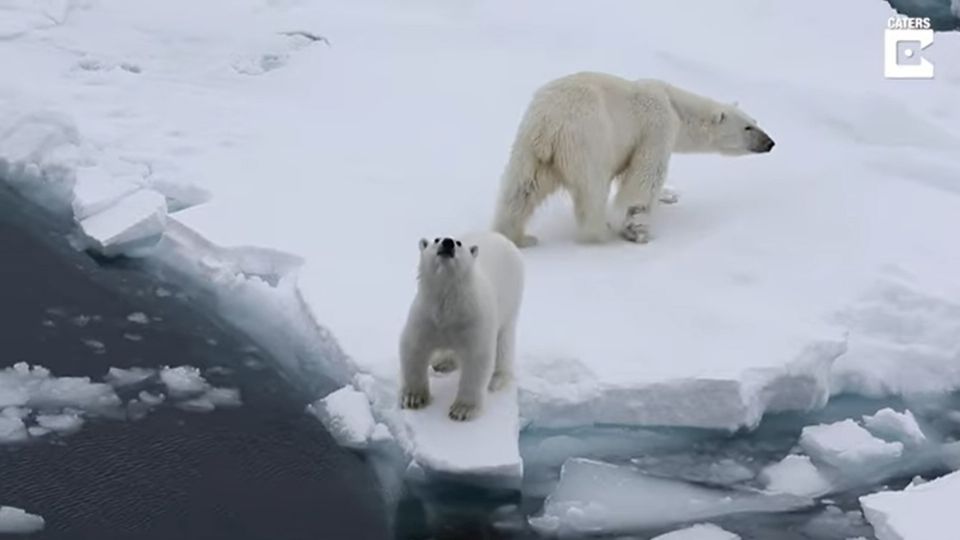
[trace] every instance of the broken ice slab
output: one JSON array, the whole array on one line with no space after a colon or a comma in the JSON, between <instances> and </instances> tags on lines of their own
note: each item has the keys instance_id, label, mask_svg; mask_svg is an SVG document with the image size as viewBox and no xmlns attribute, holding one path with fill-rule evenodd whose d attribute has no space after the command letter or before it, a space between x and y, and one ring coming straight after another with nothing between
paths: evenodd
<instances>
[{"instance_id":1,"label":"broken ice slab","mask_svg":"<svg viewBox=\"0 0 960 540\"><path fill-rule=\"evenodd\" d=\"M427 480L447 480L475 485L512 489L519 488L523 473L523 466L519 451L519 422L517 390L513 383L498 391L488 393L483 408L478 416L470 421L458 422L448 418L448 411L456 395L459 376L459 372L443 376L432 376L430 380L432 401L426 408L419 410L404 410L402 415L407 439L415 470L421 470Z\"/></svg>"},{"instance_id":2,"label":"broken ice slab","mask_svg":"<svg viewBox=\"0 0 960 540\"><path fill-rule=\"evenodd\" d=\"M772 512L792 511L813 504L812 499L786 494L775 494L746 490L709 489L685 482L648 476L629 466L615 465L582 458L572 458L563 465L559 484L547 499L542 514L528 520L534 528L544 534L573 535L626 532L706 519L737 513Z\"/></svg>"},{"instance_id":3,"label":"broken ice slab","mask_svg":"<svg viewBox=\"0 0 960 540\"><path fill-rule=\"evenodd\" d=\"M878 540L955 540L960 530L960 520L957 510L960 499L960 470L927 483L908 487L901 491L877 493L861 497L860 502L866 518L873 527Z\"/></svg>"},{"instance_id":4,"label":"broken ice slab","mask_svg":"<svg viewBox=\"0 0 960 540\"><path fill-rule=\"evenodd\" d=\"M141 189L117 201L112 205L98 213L80 221L80 226L84 234L91 239L95 249L104 255L111 256L123 254L128 255L135 255L139 250L151 247L159 241L165 229L167 213L166 200L161 194L151 190Z\"/></svg>"},{"instance_id":5,"label":"broken ice slab","mask_svg":"<svg viewBox=\"0 0 960 540\"><path fill-rule=\"evenodd\" d=\"M338 443L346 447L357 449L367 448L373 442L391 438L387 427L383 424L377 423L372 413L370 403L366 395L349 384L307 406L307 411L318 418Z\"/></svg>"},{"instance_id":6,"label":"broken ice slab","mask_svg":"<svg viewBox=\"0 0 960 540\"><path fill-rule=\"evenodd\" d=\"M72 207L75 219L83 220L106 209L122 198L140 189L139 181L143 179L134 176L120 177L98 166L78 167L74 173L75 181L73 192Z\"/></svg>"},{"instance_id":7,"label":"broken ice slab","mask_svg":"<svg viewBox=\"0 0 960 540\"><path fill-rule=\"evenodd\" d=\"M787 493L800 496L816 497L830 492L833 486L829 478L813 464L809 457L795 454L785 456L781 461L764 468L760 475L766 489L772 492Z\"/></svg>"},{"instance_id":8,"label":"broken ice slab","mask_svg":"<svg viewBox=\"0 0 960 540\"><path fill-rule=\"evenodd\" d=\"M877 436L890 441L899 441L908 446L920 446L927 442L926 437L911 411L906 410L901 414L889 408L885 408L878 411L873 415L867 415L863 416L864 427L872 433Z\"/></svg>"},{"instance_id":9,"label":"broken ice slab","mask_svg":"<svg viewBox=\"0 0 960 540\"><path fill-rule=\"evenodd\" d=\"M888 442L876 437L850 418L836 423L803 427L799 444L813 459L849 473L851 470L868 468L872 469L895 462L902 457L904 445L899 442Z\"/></svg>"}]
</instances>

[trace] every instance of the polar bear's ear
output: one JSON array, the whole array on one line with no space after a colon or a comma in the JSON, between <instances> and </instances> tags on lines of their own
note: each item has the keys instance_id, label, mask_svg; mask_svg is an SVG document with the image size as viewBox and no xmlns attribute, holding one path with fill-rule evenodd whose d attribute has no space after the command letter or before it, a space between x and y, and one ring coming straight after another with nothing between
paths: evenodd
<instances>
[{"instance_id":1,"label":"polar bear's ear","mask_svg":"<svg viewBox=\"0 0 960 540\"><path fill-rule=\"evenodd\" d=\"M726 113L721 110L714 113L713 120L714 124L719 124L725 121L726 117Z\"/></svg>"},{"instance_id":2,"label":"polar bear's ear","mask_svg":"<svg viewBox=\"0 0 960 540\"><path fill-rule=\"evenodd\" d=\"M470 253L475 259L478 255L479 251L479 247L475 245L469 248Z\"/></svg>"},{"instance_id":3,"label":"polar bear's ear","mask_svg":"<svg viewBox=\"0 0 960 540\"><path fill-rule=\"evenodd\" d=\"M426 239L422 238L419 241L419 247L420 251L423 251L429 244L429 243Z\"/></svg>"}]
</instances>

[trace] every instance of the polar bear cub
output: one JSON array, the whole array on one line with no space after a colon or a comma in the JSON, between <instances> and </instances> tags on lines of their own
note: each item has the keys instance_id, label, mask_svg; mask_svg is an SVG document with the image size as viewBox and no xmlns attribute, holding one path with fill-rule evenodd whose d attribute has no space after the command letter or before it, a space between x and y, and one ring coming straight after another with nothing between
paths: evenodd
<instances>
[{"instance_id":1,"label":"polar bear cub","mask_svg":"<svg viewBox=\"0 0 960 540\"><path fill-rule=\"evenodd\" d=\"M449 411L449 417L455 420L468 420L477 415L482 406L485 392L498 390L512 379L516 325L523 292L523 262L518 250L505 236L487 231L458 239L450 238L421 239L418 286L400 342L402 373L401 407L415 409L425 407L430 401L428 373L431 362L440 372L460 367L461 373L457 396Z\"/></svg>"},{"instance_id":2,"label":"polar bear cub","mask_svg":"<svg viewBox=\"0 0 960 540\"><path fill-rule=\"evenodd\" d=\"M602 242L611 236L606 213L612 182L620 182L614 203L616 213L615 230L625 239L640 243L649 240L650 215L664 185L671 153L714 153L733 155L770 152L774 141L747 115L735 105L722 103L657 80L631 81L607 74L586 72L564 77L548 83L536 92L521 122L502 180L493 227L522 247L536 244L536 238L525 234L525 228L534 211L551 194L561 188L572 194L579 239L584 242Z\"/></svg>"}]
</instances>

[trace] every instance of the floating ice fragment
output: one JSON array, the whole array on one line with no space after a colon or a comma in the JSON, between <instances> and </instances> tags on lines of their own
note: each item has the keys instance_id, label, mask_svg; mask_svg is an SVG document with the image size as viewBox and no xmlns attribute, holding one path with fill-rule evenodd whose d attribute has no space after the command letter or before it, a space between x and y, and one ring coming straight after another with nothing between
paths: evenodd
<instances>
[{"instance_id":1,"label":"floating ice fragment","mask_svg":"<svg viewBox=\"0 0 960 540\"><path fill-rule=\"evenodd\" d=\"M957 505L960 500L960 470L932 481L916 486L909 486L902 491L876 493L861 497L860 501L865 516L873 527L878 540L956 540L958 531Z\"/></svg>"},{"instance_id":2,"label":"floating ice fragment","mask_svg":"<svg viewBox=\"0 0 960 540\"><path fill-rule=\"evenodd\" d=\"M112 386L117 387L123 387L138 384L148 379L156 374L156 370L150 368L134 367L126 369L121 368L111 367L105 377L105 381Z\"/></svg>"},{"instance_id":3,"label":"floating ice fragment","mask_svg":"<svg viewBox=\"0 0 960 540\"><path fill-rule=\"evenodd\" d=\"M149 317L145 313L141 312L135 312L128 315L127 318L128 321L138 324L142 324L145 325L149 323Z\"/></svg>"},{"instance_id":4,"label":"floating ice fragment","mask_svg":"<svg viewBox=\"0 0 960 540\"><path fill-rule=\"evenodd\" d=\"M361 449L369 445L378 426L371 411L369 400L365 394L348 385L309 405L306 409L321 421L325 427L340 444L347 447ZM382 429L378 436L384 436Z\"/></svg>"},{"instance_id":5,"label":"floating ice fragment","mask_svg":"<svg viewBox=\"0 0 960 540\"><path fill-rule=\"evenodd\" d=\"M766 489L773 492L786 493L801 496L815 497L829 492L831 488L831 482L811 461L809 457L798 455L788 455L779 462L764 468L759 478L764 481Z\"/></svg>"},{"instance_id":6,"label":"floating ice fragment","mask_svg":"<svg viewBox=\"0 0 960 540\"><path fill-rule=\"evenodd\" d=\"M864 427L876 436L889 440L898 441L911 446L918 446L926 443L926 437L917 422L911 411L906 410L902 413L897 412L890 408L885 408L878 411L872 416L867 415L863 416Z\"/></svg>"},{"instance_id":7,"label":"floating ice fragment","mask_svg":"<svg viewBox=\"0 0 960 540\"><path fill-rule=\"evenodd\" d=\"M203 393L210 387L201 374L198 368L190 366L181 366L173 368L164 366L160 373L160 379L166 387L171 397L176 398L181 398L199 395Z\"/></svg>"},{"instance_id":8,"label":"floating ice fragment","mask_svg":"<svg viewBox=\"0 0 960 540\"><path fill-rule=\"evenodd\" d=\"M903 452L903 444L899 442L887 442L873 436L865 429L852 420L848 419L839 422L805 427L801 432L800 445L812 458L842 470L849 470L849 468L873 468L894 462L900 458Z\"/></svg>"},{"instance_id":9,"label":"floating ice fragment","mask_svg":"<svg viewBox=\"0 0 960 540\"><path fill-rule=\"evenodd\" d=\"M40 516L28 513L22 509L9 506L0 506L0 533L5 534L29 534L43 529L45 525L44 519Z\"/></svg>"},{"instance_id":10,"label":"floating ice fragment","mask_svg":"<svg viewBox=\"0 0 960 540\"><path fill-rule=\"evenodd\" d=\"M559 484L547 499L542 514L529 519L530 524L540 532L555 534L613 533L707 519L724 515L747 512L774 512L789 511L812 505L811 499L785 494L769 494L754 491L710 489L684 482L647 476L630 466L619 466L581 458L572 458L563 465Z\"/></svg>"},{"instance_id":11,"label":"floating ice fragment","mask_svg":"<svg viewBox=\"0 0 960 540\"><path fill-rule=\"evenodd\" d=\"M49 415L38 415L36 418L37 425L47 430L65 434L71 433L80 429L85 421L77 413L68 413Z\"/></svg>"}]
</instances>

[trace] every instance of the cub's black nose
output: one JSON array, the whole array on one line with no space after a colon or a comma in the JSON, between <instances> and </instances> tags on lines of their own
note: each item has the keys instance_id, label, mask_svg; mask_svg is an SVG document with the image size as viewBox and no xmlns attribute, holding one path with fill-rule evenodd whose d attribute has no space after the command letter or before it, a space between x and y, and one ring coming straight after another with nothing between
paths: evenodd
<instances>
[{"instance_id":1,"label":"cub's black nose","mask_svg":"<svg viewBox=\"0 0 960 540\"><path fill-rule=\"evenodd\" d=\"M451 257L454 256L455 241L450 238L443 238L437 251L438 255Z\"/></svg>"}]
</instances>

